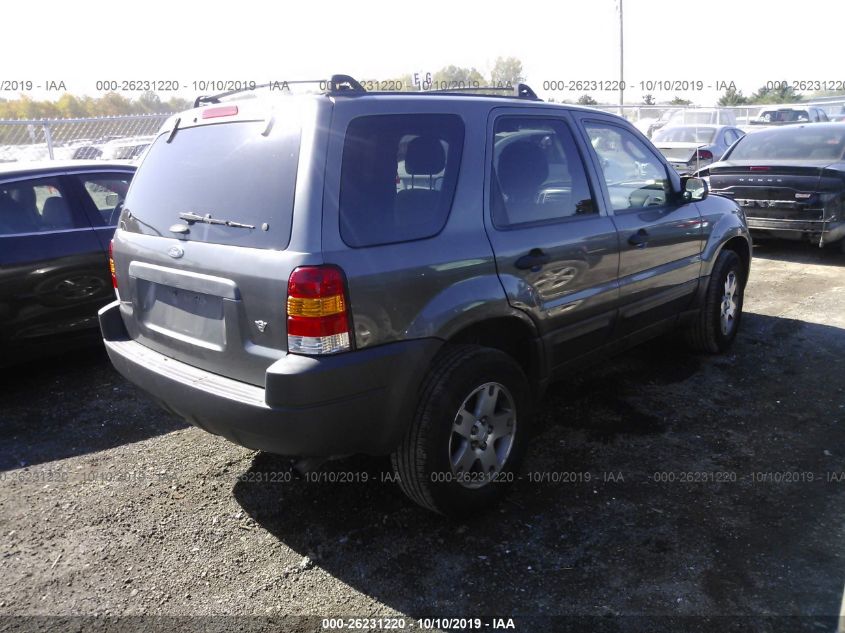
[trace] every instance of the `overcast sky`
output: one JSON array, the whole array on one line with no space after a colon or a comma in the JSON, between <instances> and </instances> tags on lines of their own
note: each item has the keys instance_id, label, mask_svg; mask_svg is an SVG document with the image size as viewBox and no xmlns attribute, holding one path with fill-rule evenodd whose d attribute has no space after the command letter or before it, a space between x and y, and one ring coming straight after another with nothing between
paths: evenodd
<instances>
[{"instance_id":1,"label":"overcast sky","mask_svg":"<svg viewBox=\"0 0 845 633\"><path fill-rule=\"evenodd\" d=\"M185 87L180 96L193 96L193 80L245 79L259 81L321 77L340 72L371 79L389 79L405 73L433 71L447 64L474 66L487 75L497 56L515 56L523 61L527 81L541 96L574 100L581 92L544 92L542 83L553 80L615 80L619 78L618 0L474 2L431 0L425 2L367 1L361 2L311 1L295 7L292 3L246 0L171 1L151 0L131 3L97 0L64 3L33 1L5 5L0 80L31 79L41 86L47 80L64 80L70 93L97 95L96 80L177 80ZM688 3L666 0L624 0L626 102L641 100L640 81L702 80L707 88L697 93L651 91L661 100L679 94L701 105L710 105L718 95L716 81L735 82L747 95L768 80L845 80L842 48L845 0L816 0L802 4L755 0L710 0ZM616 102L619 94L591 92L596 99ZM31 96L44 99L46 93L34 90Z\"/></svg>"}]
</instances>

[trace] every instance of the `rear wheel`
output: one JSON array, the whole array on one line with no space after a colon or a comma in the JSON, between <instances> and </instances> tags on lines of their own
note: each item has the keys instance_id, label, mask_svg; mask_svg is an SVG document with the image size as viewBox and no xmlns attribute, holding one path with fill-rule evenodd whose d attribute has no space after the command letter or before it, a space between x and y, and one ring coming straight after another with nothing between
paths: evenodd
<instances>
[{"instance_id":1,"label":"rear wheel","mask_svg":"<svg viewBox=\"0 0 845 633\"><path fill-rule=\"evenodd\" d=\"M442 514L458 516L489 508L513 482L528 427L529 389L527 380L519 365L509 356L497 350L477 346L461 345L449 347L437 357L422 387L414 419L392 459L402 490L419 505Z\"/></svg>"},{"instance_id":2,"label":"rear wheel","mask_svg":"<svg viewBox=\"0 0 845 633\"><path fill-rule=\"evenodd\" d=\"M728 349L735 338L741 323L745 282L743 265L738 255L731 250L724 250L718 256L710 276L703 306L700 313L686 331L687 342L692 349L699 352L720 353Z\"/></svg>"}]
</instances>

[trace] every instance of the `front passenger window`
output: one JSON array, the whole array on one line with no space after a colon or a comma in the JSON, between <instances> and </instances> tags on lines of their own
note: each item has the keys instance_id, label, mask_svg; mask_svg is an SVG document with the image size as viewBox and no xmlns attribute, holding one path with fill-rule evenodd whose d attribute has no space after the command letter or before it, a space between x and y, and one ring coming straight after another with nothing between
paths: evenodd
<instances>
[{"instance_id":1,"label":"front passenger window","mask_svg":"<svg viewBox=\"0 0 845 633\"><path fill-rule=\"evenodd\" d=\"M84 187L86 192L101 216L104 225L115 226L117 221L115 210L120 202L124 201L131 178L127 175L96 174L92 175L78 176Z\"/></svg>"},{"instance_id":2,"label":"front passenger window","mask_svg":"<svg viewBox=\"0 0 845 633\"><path fill-rule=\"evenodd\" d=\"M615 125L593 122L587 122L585 127L593 147L598 157L602 173L608 189L614 211L624 211L666 204L671 191L671 185L664 165L637 137L623 128Z\"/></svg>"}]
</instances>

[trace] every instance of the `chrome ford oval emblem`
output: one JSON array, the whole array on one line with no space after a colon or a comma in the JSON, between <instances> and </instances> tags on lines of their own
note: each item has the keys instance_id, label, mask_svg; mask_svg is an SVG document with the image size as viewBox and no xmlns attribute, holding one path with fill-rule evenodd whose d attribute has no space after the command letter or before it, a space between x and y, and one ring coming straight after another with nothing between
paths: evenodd
<instances>
[{"instance_id":1,"label":"chrome ford oval emblem","mask_svg":"<svg viewBox=\"0 0 845 633\"><path fill-rule=\"evenodd\" d=\"M168 255L173 258L181 258L184 254L183 249L177 245L175 245L170 247L168 251Z\"/></svg>"}]
</instances>

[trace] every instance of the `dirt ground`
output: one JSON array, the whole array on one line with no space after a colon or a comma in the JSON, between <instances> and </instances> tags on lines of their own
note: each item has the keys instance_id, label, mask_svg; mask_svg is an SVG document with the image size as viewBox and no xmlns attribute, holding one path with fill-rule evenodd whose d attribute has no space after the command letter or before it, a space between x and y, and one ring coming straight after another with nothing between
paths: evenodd
<instances>
[{"instance_id":1,"label":"dirt ground","mask_svg":"<svg viewBox=\"0 0 845 633\"><path fill-rule=\"evenodd\" d=\"M276 630L329 630L322 617L402 617L407 629L474 629L473 622L418 622L419 618L482 618L481 629L492 630L494 617L513 618L518 631L599 630L692 630L708 622L718 630L834 631L838 623L845 573L845 256L805 246L773 243L757 248L740 335L729 356L690 356L670 339L647 344L550 390L538 409L539 428L520 479L505 503L489 515L465 522L450 521L413 506L387 478L387 460L355 457L326 466L319 482L291 476L288 460L244 449L173 419L115 373L98 348L5 372L0 390L0 629L85 630L116 623L138 628L247 630L275 624ZM384 620L368 630L391 628Z\"/></svg>"}]
</instances>

